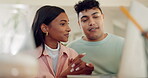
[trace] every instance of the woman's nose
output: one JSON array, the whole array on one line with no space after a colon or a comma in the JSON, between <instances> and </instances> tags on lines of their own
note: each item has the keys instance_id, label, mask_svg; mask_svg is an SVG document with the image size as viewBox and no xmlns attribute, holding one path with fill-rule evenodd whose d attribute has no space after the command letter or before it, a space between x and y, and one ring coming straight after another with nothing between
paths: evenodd
<instances>
[{"instance_id":1,"label":"woman's nose","mask_svg":"<svg viewBox=\"0 0 148 78\"><path fill-rule=\"evenodd\" d=\"M68 25L66 31L70 32L71 30L69 26Z\"/></svg>"}]
</instances>

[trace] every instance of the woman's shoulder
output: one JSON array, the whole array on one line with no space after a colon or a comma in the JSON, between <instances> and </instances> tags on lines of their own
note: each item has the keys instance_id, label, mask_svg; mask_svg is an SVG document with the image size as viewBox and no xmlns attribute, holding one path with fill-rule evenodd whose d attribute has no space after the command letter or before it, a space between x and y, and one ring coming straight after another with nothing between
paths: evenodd
<instances>
[{"instance_id":1,"label":"woman's shoulder","mask_svg":"<svg viewBox=\"0 0 148 78\"><path fill-rule=\"evenodd\" d=\"M61 44L61 50L60 48L61 51L66 53L71 56L74 55L75 56L76 55L77 57L78 54L74 49L67 47Z\"/></svg>"}]
</instances>

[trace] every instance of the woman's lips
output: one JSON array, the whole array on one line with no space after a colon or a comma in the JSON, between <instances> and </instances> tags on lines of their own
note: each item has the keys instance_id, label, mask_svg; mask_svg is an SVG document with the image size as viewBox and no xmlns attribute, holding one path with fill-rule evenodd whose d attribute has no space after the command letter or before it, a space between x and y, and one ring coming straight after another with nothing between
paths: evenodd
<instances>
[{"instance_id":1,"label":"woman's lips","mask_svg":"<svg viewBox=\"0 0 148 78\"><path fill-rule=\"evenodd\" d=\"M69 34L64 34L64 36L69 37Z\"/></svg>"}]
</instances>

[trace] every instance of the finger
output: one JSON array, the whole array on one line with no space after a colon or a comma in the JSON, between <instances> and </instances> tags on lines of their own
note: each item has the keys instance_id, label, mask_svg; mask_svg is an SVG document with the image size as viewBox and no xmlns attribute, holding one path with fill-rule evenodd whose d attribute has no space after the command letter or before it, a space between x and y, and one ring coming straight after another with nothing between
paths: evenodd
<instances>
[{"instance_id":1,"label":"finger","mask_svg":"<svg viewBox=\"0 0 148 78\"><path fill-rule=\"evenodd\" d=\"M70 72L74 72L74 68L71 68Z\"/></svg>"},{"instance_id":2,"label":"finger","mask_svg":"<svg viewBox=\"0 0 148 78\"><path fill-rule=\"evenodd\" d=\"M80 63L74 67L71 68L70 72L75 72L80 70L85 67L86 63L84 62L82 62Z\"/></svg>"},{"instance_id":3,"label":"finger","mask_svg":"<svg viewBox=\"0 0 148 78\"><path fill-rule=\"evenodd\" d=\"M89 69L93 71L94 69L94 65L91 63L85 65L89 68Z\"/></svg>"},{"instance_id":4,"label":"finger","mask_svg":"<svg viewBox=\"0 0 148 78\"><path fill-rule=\"evenodd\" d=\"M93 68L86 67L86 63L85 62L81 62L80 64L76 66L71 70L73 72L70 74L74 74L72 75L76 74L74 75L83 74L90 75L92 72L92 70L89 70Z\"/></svg>"},{"instance_id":5,"label":"finger","mask_svg":"<svg viewBox=\"0 0 148 78\"><path fill-rule=\"evenodd\" d=\"M77 75L84 74L85 71L84 68L77 68L77 72L76 69L71 73Z\"/></svg>"},{"instance_id":6,"label":"finger","mask_svg":"<svg viewBox=\"0 0 148 78\"><path fill-rule=\"evenodd\" d=\"M80 64L82 61L81 59L78 59L74 61L73 62L71 66L72 67L74 67Z\"/></svg>"},{"instance_id":7,"label":"finger","mask_svg":"<svg viewBox=\"0 0 148 78\"><path fill-rule=\"evenodd\" d=\"M85 74L87 75L90 75L94 69L94 65L91 63L87 64L86 65L85 72L86 70Z\"/></svg>"},{"instance_id":8,"label":"finger","mask_svg":"<svg viewBox=\"0 0 148 78\"><path fill-rule=\"evenodd\" d=\"M78 71L83 69L84 68L85 68L86 63L82 61L80 64L75 67L75 71Z\"/></svg>"},{"instance_id":9,"label":"finger","mask_svg":"<svg viewBox=\"0 0 148 78\"><path fill-rule=\"evenodd\" d=\"M83 54L79 54L74 60L74 61L78 59L80 59L86 55L86 53L81 53Z\"/></svg>"},{"instance_id":10,"label":"finger","mask_svg":"<svg viewBox=\"0 0 148 78\"><path fill-rule=\"evenodd\" d=\"M73 67L78 64L83 60L80 59L86 55L86 53L81 53L83 54L79 54L74 60L73 58L73 63L71 63L71 67Z\"/></svg>"},{"instance_id":11,"label":"finger","mask_svg":"<svg viewBox=\"0 0 148 78\"><path fill-rule=\"evenodd\" d=\"M93 67L95 66L91 63L86 63L86 66L89 67Z\"/></svg>"},{"instance_id":12,"label":"finger","mask_svg":"<svg viewBox=\"0 0 148 78\"><path fill-rule=\"evenodd\" d=\"M73 58L69 58L71 59L68 59L68 66L73 62Z\"/></svg>"},{"instance_id":13,"label":"finger","mask_svg":"<svg viewBox=\"0 0 148 78\"><path fill-rule=\"evenodd\" d=\"M85 62L81 62L79 65L75 66L76 67L72 69L72 74L76 74L74 75L78 74L76 75L81 74L90 75L94 69L94 68L93 64L89 63L91 64L86 64Z\"/></svg>"}]
</instances>

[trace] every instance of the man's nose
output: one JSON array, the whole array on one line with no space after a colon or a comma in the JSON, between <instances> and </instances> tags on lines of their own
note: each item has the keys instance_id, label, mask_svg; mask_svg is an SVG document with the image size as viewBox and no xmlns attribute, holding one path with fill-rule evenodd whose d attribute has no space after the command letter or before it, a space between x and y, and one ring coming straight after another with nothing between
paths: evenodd
<instances>
[{"instance_id":1,"label":"man's nose","mask_svg":"<svg viewBox=\"0 0 148 78\"><path fill-rule=\"evenodd\" d=\"M89 26L94 26L95 24L95 22L93 18L90 18Z\"/></svg>"}]
</instances>

